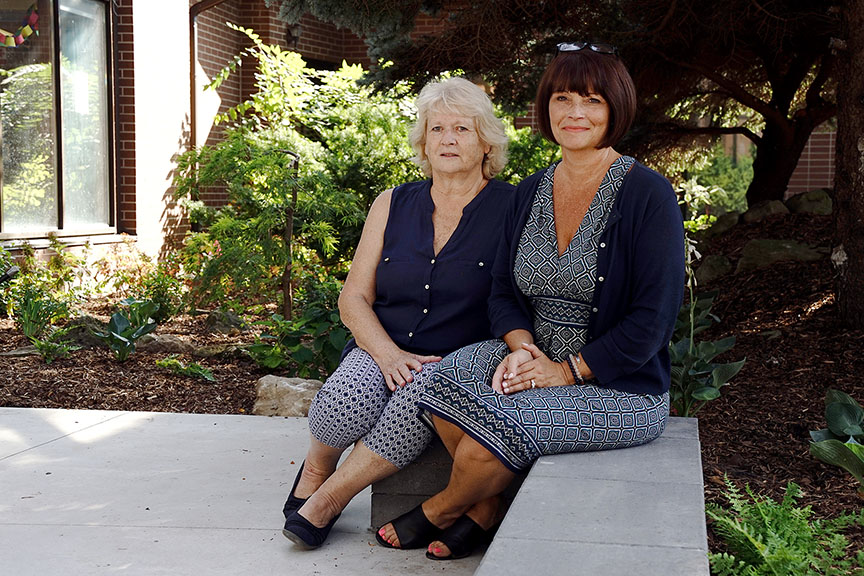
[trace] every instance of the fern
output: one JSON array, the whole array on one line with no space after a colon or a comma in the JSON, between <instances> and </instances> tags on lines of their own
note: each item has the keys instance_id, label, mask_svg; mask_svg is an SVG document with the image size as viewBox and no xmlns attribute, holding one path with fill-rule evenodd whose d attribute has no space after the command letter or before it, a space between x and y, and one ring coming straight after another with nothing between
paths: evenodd
<instances>
[{"instance_id":1,"label":"fern","mask_svg":"<svg viewBox=\"0 0 864 576\"><path fill-rule=\"evenodd\" d=\"M712 503L706 506L706 514L713 520L712 529L725 542L728 552L709 554L713 575L720 576L828 576L851 574L864 575L861 560L864 554L860 552L853 558L847 556L848 539L840 533L854 523L864 524L864 512L854 515L844 514L832 520L812 519L812 507L797 507L796 503L801 494L800 488L792 482L787 485L783 499L779 504L770 498L758 496L746 485L743 493L726 478L728 510Z\"/></svg>"}]
</instances>

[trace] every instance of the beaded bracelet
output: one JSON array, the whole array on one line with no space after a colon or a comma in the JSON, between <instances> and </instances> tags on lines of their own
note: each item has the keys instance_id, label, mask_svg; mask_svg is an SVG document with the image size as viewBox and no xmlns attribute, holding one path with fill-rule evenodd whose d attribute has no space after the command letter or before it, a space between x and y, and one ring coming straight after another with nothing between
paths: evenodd
<instances>
[{"instance_id":1,"label":"beaded bracelet","mask_svg":"<svg viewBox=\"0 0 864 576\"><path fill-rule=\"evenodd\" d=\"M570 370L574 377L574 383L579 384L584 384L584 381L578 368L578 364L579 360L577 355L576 364L574 364L573 355L568 355L567 360Z\"/></svg>"},{"instance_id":2,"label":"beaded bracelet","mask_svg":"<svg viewBox=\"0 0 864 576\"><path fill-rule=\"evenodd\" d=\"M574 356L574 367L579 379L580 384L585 384L585 380L581 373L580 366L582 361L578 354Z\"/></svg>"}]
</instances>

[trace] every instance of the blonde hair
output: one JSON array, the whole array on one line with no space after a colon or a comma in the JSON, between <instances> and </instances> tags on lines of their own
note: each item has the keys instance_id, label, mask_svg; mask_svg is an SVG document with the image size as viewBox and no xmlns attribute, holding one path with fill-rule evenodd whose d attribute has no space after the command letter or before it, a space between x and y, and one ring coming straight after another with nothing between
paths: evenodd
<instances>
[{"instance_id":1,"label":"blonde hair","mask_svg":"<svg viewBox=\"0 0 864 576\"><path fill-rule=\"evenodd\" d=\"M417 120L409 135L410 144L416 155L413 160L422 170L426 176L431 175L431 167L425 152L427 121L431 111L438 110L473 118L479 139L485 145L489 146L490 150L484 157L482 164L483 176L488 179L494 178L506 165L509 141L502 122L495 114L491 101L483 89L466 79L457 77L427 84L421 91L415 102L417 110Z\"/></svg>"}]
</instances>

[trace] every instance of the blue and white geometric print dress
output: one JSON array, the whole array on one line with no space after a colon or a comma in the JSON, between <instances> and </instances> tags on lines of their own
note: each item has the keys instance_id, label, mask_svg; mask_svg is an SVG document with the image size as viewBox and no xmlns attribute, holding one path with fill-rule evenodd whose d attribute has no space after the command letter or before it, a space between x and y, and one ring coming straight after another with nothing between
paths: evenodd
<instances>
[{"instance_id":1,"label":"blue and white geometric print dress","mask_svg":"<svg viewBox=\"0 0 864 576\"><path fill-rule=\"evenodd\" d=\"M419 402L420 407L459 426L493 453L512 471L524 470L540 455L627 447L649 442L662 434L668 414L668 393L661 396L628 393L587 384L530 389L510 395L497 394L491 387L492 375L509 350L503 340L491 340L465 347L444 358ZM556 163L549 167L540 183L517 247L514 272L518 288L529 299L533 312L536 345L551 359L559 362L578 352L585 343L595 284L598 246L618 190L635 160L623 155L613 162L603 179L574 237L564 253L558 256L553 207L553 186Z\"/></svg>"}]
</instances>

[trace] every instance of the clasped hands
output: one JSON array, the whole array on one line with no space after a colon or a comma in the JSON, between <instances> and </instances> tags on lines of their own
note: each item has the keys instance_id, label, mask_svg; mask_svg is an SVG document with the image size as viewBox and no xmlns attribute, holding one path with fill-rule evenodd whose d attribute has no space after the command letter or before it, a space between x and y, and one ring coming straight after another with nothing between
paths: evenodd
<instances>
[{"instance_id":1,"label":"clasped hands","mask_svg":"<svg viewBox=\"0 0 864 576\"><path fill-rule=\"evenodd\" d=\"M563 365L550 359L534 344L522 343L521 348L510 353L500 363L493 376L492 387L498 393L509 394L537 387L561 386L570 384L567 377L567 372Z\"/></svg>"}]
</instances>

